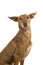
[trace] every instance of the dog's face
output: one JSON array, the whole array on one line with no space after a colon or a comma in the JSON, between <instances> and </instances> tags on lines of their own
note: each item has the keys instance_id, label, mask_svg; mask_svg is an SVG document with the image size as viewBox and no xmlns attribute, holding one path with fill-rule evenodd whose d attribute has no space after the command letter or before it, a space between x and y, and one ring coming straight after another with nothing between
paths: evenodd
<instances>
[{"instance_id":1,"label":"dog's face","mask_svg":"<svg viewBox=\"0 0 43 65\"><path fill-rule=\"evenodd\" d=\"M29 28L30 24L30 19L31 21L32 17L33 19L36 13L34 13L27 15L28 14L21 15L17 17L16 16L10 17L8 17L14 21L18 21L19 27L20 28L24 29L25 30Z\"/></svg>"},{"instance_id":2,"label":"dog's face","mask_svg":"<svg viewBox=\"0 0 43 65\"><path fill-rule=\"evenodd\" d=\"M19 27L20 27L25 30L26 29L29 27L30 23L30 19L29 15L23 14L25 15L22 15L18 17L18 21Z\"/></svg>"}]
</instances>

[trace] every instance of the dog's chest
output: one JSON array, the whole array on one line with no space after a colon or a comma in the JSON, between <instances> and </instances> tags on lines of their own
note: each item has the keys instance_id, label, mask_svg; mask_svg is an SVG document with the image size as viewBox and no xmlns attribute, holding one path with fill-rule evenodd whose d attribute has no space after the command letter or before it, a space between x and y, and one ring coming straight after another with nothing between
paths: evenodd
<instances>
[{"instance_id":1,"label":"dog's chest","mask_svg":"<svg viewBox=\"0 0 43 65\"><path fill-rule=\"evenodd\" d=\"M17 48L17 52L13 55L17 58L21 58L20 59L22 58L22 60L28 55L31 49L32 44L30 42L30 45L26 47L24 46L20 46L22 47Z\"/></svg>"},{"instance_id":2,"label":"dog's chest","mask_svg":"<svg viewBox=\"0 0 43 65\"><path fill-rule=\"evenodd\" d=\"M21 37L16 38L16 44L17 48L16 46L17 50L17 54L21 55L20 56L24 55L25 51L26 52L26 54L29 49L29 47L31 43L29 39L27 39L24 35L21 39Z\"/></svg>"},{"instance_id":3,"label":"dog's chest","mask_svg":"<svg viewBox=\"0 0 43 65\"><path fill-rule=\"evenodd\" d=\"M30 32L28 36L28 34L24 35L26 34L22 35L20 34L16 36L15 40L16 46L16 54L15 52L16 58L18 56L23 57L27 56L29 52L31 45L30 47L31 43L30 37L31 39L30 35L31 37Z\"/></svg>"}]
</instances>

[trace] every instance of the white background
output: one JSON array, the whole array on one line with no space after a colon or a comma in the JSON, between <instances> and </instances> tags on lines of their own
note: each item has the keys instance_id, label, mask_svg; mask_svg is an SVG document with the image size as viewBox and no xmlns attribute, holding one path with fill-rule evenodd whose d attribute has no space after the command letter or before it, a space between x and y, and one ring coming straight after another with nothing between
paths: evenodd
<instances>
[{"instance_id":1,"label":"white background","mask_svg":"<svg viewBox=\"0 0 43 65\"><path fill-rule=\"evenodd\" d=\"M3 49L13 37L17 34L18 30L18 23L16 23L12 21L9 19L8 20L8 16L14 16L15 15L16 16L22 14L27 14L35 12L37 12L36 17L35 15L34 19L31 20L31 24L32 36L32 41L33 45L30 53L25 60L25 63L23 64L28 65L43 65L43 0L0 0L0 53Z\"/></svg>"}]
</instances>

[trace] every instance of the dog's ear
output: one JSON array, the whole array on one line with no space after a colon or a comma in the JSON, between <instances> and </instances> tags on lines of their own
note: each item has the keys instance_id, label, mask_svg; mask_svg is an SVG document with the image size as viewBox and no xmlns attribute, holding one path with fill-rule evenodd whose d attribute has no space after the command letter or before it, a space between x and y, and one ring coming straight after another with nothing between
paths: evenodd
<instances>
[{"instance_id":1,"label":"dog's ear","mask_svg":"<svg viewBox=\"0 0 43 65\"><path fill-rule=\"evenodd\" d=\"M37 14L35 13L31 13L33 14L29 14L29 16L31 19L35 17L34 16Z\"/></svg>"},{"instance_id":2,"label":"dog's ear","mask_svg":"<svg viewBox=\"0 0 43 65\"><path fill-rule=\"evenodd\" d=\"M7 17L14 21L18 21L18 17L14 16L10 17Z\"/></svg>"}]
</instances>

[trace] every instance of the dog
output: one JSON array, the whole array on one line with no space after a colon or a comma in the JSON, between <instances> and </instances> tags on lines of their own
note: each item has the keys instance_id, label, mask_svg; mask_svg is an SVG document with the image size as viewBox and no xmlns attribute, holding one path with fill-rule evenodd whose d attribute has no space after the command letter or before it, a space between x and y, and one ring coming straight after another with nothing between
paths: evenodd
<instances>
[{"instance_id":1,"label":"dog","mask_svg":"<svg viewBox=\"0 0 43 65\"><path fill-rule=\"evenodd\" d=\"M7 17L10 19L14 21L18 22L19 30L19 32L17 34L8 44L2 51L0 54L0 65L12 65L13 62L15 64L13 65L18 65L19 61L20 63L20 65L24 65L24 61L26 56L28 55L30 51L32 46L31 35L31 28L30 24L32 17L33 19L36 13L32 13L30 14L26 14L18 16Z\"/></svg>"}]
</instances>

